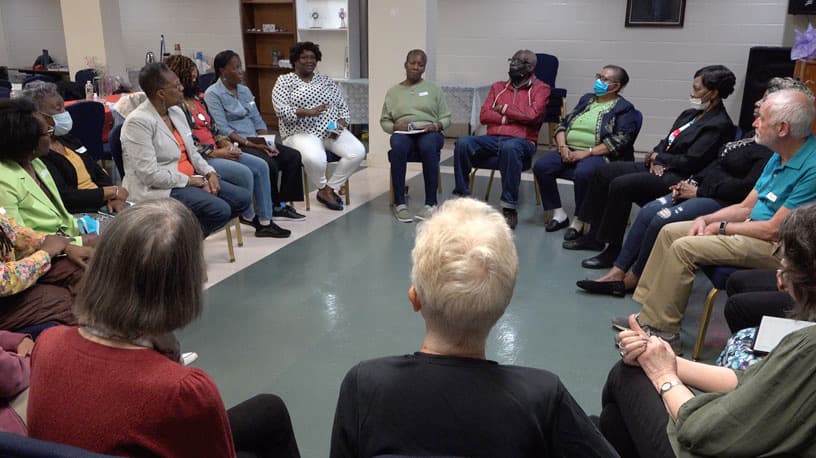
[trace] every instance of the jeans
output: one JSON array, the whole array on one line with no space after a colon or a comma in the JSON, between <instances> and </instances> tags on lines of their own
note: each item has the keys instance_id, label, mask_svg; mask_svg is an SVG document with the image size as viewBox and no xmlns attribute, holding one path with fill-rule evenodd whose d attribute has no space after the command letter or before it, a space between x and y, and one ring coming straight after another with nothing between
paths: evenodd
<instances>
[{"instance_id":1,"label":"jeans","mask_svg":"<svg viewBox=\"0 0 816 458\"><path fill-rule=\"evenodd\" d=\"M182 188L173 188L169 196L178 200L193 211L201 226L204 237L226 225L234 217L244 213L251 204L252 200L250 192L243 188L234 185L221 179L220 183L221 189L217 195L210 194L202 188L189 186Z\"/></svg>"},{"instance_id":2,"label":"jeans","mask_svg":"<svg viewBox=\"0 0 816 458\"><path fill-rule=\"evenodd\" d=\"M237 161L221 158L212 158L207 160L223 180L250 191L254 196L256 211L250 205L242 215L245 219L251 220L257 215L260 220L272 220L272 201L270 188L269 169L265 161L252 155L242 154Z\"/></svg>"},{"instance_id":3,"label":"jeans","mask_svg":"<svg viewBox=\"0 0 816 458\"><path fill-rule=\"evenodd\" d=\"M483 135L461 137L456 141L454 151L455 186L454 193L460 195L470 195L469 182L469 177L472 167L472 161L480 162L492 157L498 157L498 169L501 175L502 189L501 200L503 208L517 209L518 205L518 197L522 171L524 162L529 162L535 151L535 144L524 138L501 136Z\"/></svg>"},{"instance_id":4,"label":"jeans","mask_svg":"<svg viewBox=\"0 0 816 458\"><path fill-rule=\"evenodd\" d=\"M575 210L579 209L589 187L589 183L596 168L607 162L603 156L590 156L572 164L562 162L560 154L556 151L550 151L535 162L533 169L534 174L539 185L542 204L544 210L551 210L562 208L562 205L556 179L561 178L572 180L574 185Z\"/></svg>"},{"instance_id":5,"label":"jeans","mask_svg":"<svg viewBox=\"0 0 816 458\"><path fill-rule=\"evenodd\" d=\"M391 153L389 158L395 205L405 204L405 182L406 166L411 153L416 152L423 165L423 174L425 189L425 204L431 206L437 205L437 193L439 174L440 151L444 144L444 136L438 132L427 132L429 133L406 135L408 134L393 134L390 139Z\"/></svg>"},{"instance_id":6,"label":"jeans","mask_svg":"<svg viewBox=\"0 0 816 458\"><path fill-rule=\"evenodd\" d=\"M642 273L658 235L664 225L675 222L692 220L699 216L712 213L722 208L719 202L710 198L692 198L675 205L672 204L672 196L669 194L652 201L642 207L630 229L627 235L620 253L613 264L622 270L627 271L631 268L632 272L638 276Z\"/></svg>"}]
</instances>

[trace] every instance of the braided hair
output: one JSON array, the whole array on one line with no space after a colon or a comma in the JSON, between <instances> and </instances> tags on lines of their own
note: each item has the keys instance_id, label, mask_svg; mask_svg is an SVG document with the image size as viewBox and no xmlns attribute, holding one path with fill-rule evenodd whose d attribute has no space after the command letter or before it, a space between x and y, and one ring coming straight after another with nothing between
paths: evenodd
<instances>
[{"instance_id":1,"label":"braided hair","mask_svg":"<svg viewBox=\"0 0 816 458\"><path fill-rule=\"evenodd\" d=\"M201 92L199 84L198 78L193 79L193 72L197 70L195 62L187 56L179 55L172 55L167 57L164 61L170 70L177 75L184 88L183 93L185 98L198 98L198 94Z\"/></svg>"}]
</instances>

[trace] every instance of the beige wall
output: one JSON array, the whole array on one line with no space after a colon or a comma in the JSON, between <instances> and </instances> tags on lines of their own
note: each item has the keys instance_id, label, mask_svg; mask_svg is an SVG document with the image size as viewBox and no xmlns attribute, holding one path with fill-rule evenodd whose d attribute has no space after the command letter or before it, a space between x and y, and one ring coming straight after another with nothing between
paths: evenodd
<instances>
[{"instance_id":1,"label":"beige wall","mask_svg":"<svg viewBox=\"0 0 816 458\"><path fill-rule=\"evenodd\" d=\"M684 28L624 28L625 1L575 0L516 0L510 3L487 0L444 0L439 2L438 77L439 81L489 82L506 78L507 59L517 49L524 48L555 55L561 60L556 86L568 89L568 107L572 107L582 94L591 91L594 75L604 63L614 63L626 68L632 79L624 94L644 114L645 122L636 146L640 150L650 149L664 135L679 112L686 108L693 73L703 65L724 64L736 74L738 83L735 93L725 102L734 122L738 121L749 47L755 46L779 46L790 41L792 25L806 23L786 15L788 0L687 0Z\"/></svg>"},{"instance_id":2,"label":"beige wall","mask_svg":"<svg viewBox=\"0 0 816 458\"><path fill-rule=\"evenodd\" d=\"M79 70L87 68L94 62L98 65L105 67L108 74L125 76L125 63L123 55L121 25L118 2L109 0L61 0L62 21L64 30L64 36L70 74L73 75Z\"/></svg>"},{"instance_id":3,"label":"beige wall","mask_svg":"<svg viewBox=\"0 0 816 458\"><path fill-rule=\"evenodd\" d=\"M42 53L42 49L48 49L51 57L58 63L66 63L66 52L60 8L60 0L3 0L0 4L0 34L5 37L5 45L0 52L0 65L6 65L10 67L31 67L38 56Z\"/></svg>"},{"instance_id":4,"label":"beige wall","mask_svg":"<svg viewBox=\"0 0 816 458\"><path fill-rule=\"evenodd\" d=\"M379 117L385 94L389 88L405 78L403 65L407 51L414 48L424 48L430 56L435 54L436 44L432 41L435 33L428 28L435 27L434 17L437 10L437 0L414 1L409 3L396 0L377 0L369 2L369 151L368 160L369 164L380 165L387 163L387 152L389 148L388 135L383 132L379 126ZM435 79L432 65L426 73L426 78Z\"/></svg>"}]
</instances>

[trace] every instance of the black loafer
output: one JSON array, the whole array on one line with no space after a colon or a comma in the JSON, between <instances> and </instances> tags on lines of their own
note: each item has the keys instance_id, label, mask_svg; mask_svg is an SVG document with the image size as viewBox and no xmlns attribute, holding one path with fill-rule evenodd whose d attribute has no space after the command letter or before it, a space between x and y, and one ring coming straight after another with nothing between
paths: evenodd
<instances>
[{"instance_id":1,"label":"black loafer","mask_svg":"<svg viewBox=\"0 0 816 458\"><path fill-rule=\"evenodd\" d=\"M574 228L571 227L566 230L563 240L568 241L576 240L582 236L581 232Z\"/></svg>"},{"instance_id":2,"label":"black loafer","mask_svg":"<svg viewBox=\"0 0 816 458\"><path fill-rule=\"evenodd\" d=\"M333 199L332 200L328 200L324 198L318 193L316 196L318 201L323 204L328 208L332 210L341 211L343 210L343 204L339 203Z\"/></svg>"},{"instance_id":3,"label":"black loafer","mask_svg":"<svg viewBox=\"0 0 816 458\"><path fill-rule=\"evenodd\" d=\"M583 268L594 269L607 269L613 267L613 262L610 261L599 255L582 260L581 265Z\"/></svg>"},{"instance_id":4,"label":"black loafer","mask_svg":"<svg viewBox=\"0 0 816 458\"><path fill-rule=\"evenodd\" d=\"M576 281L576 285L589 293L595 294L608 295L619 297L624 297L627 292L623 281L619 281L601 282L589 280Z\"/></svg>"},{"instance_id":5,"label":"black loafer","mask_svg":"<svg viewBox=\"0 0 816 458\"><path fill-rule=\"evenodd\" d=\"M562 229L569 226L570 222L568 218L563 221L558 221L552 218L545 228L546 232L554 232Z\"/></svg>"},{"instance_id":6,"label":"black loafer","mask_svg":"<svg viewBox=\"0 0 816 458\"><path fill-rule=\"evenodd\" d=\"M257 237L282 238L287 238L291 235L291 231L280 227L271 221L270 224L266 226L261 226L256 230L255 235Z\"/></svg>"},{"instance_id":7,"label":"black loafer","mask_svg":"<svg viewBox=\"0 0 816 458\"><path fill-rule=\"evenodd\" d=\"M591 237L587 236L583 236L575 240L566 241L561 244L564 249L573 250L601 251L605 248L606 244L604 242L600 242Z\"/></svg>"},{"instance_id":8,"label":"black loafer","mask_svg":"<svg viewBox=\"0 0 816 458\"><path fill-rule=\"evenodd\" d=\"M305 215L298 213L295 208L289 205L286 205L282 208L273 209L273 219L283 219L291 221L301 221L305 220Z\"/></svg>"}]
</instances>

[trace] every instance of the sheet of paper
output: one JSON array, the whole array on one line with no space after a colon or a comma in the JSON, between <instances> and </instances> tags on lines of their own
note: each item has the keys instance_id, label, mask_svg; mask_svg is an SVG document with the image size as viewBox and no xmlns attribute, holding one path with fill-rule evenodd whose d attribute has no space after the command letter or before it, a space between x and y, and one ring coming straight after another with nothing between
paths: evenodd
<instances>
[{"instance_id":1,"label":"sheet of paper","mask_svg":"<svg viewBox=\"0 0 816 458\"><path fill-rule=\"evenodd\" d=\"M768 353L775 348L784 337L791 333L810 326L816 325L816 323L769 316L763 316L753 347L754 351L760 353Z\"/></svg>"}]
</instances>

